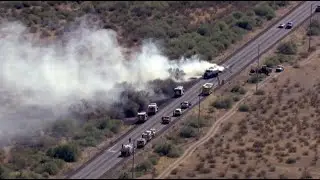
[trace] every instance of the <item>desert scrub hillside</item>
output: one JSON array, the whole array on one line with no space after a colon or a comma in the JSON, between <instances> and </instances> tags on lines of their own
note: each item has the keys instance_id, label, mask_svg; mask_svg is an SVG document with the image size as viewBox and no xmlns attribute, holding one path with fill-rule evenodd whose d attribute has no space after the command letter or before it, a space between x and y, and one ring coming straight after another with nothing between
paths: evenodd
<instances>
[{"instance_id":1,"label":"desert scrub hillside","mask_svg":"<svg viewBox=\"0 0 320 180\"><path fill-rule=\"evenodd\" d=\"M13 2L5 1L0 3L0 15L1 19L14 20L19 20L28 26L31 33L40 33L42 37L50 37L48 36L60 37L63 33L72 31L75 26L80 23L80 19L85 15L90 18L91 24L98 24L104 28L110 28L118 32L120 42L129 46L133 46L138 45L143 39L150 38L160 39L165 49L165 54L173 59L183 56L190 56L196 54L201 54L205 60L211 60L215 57L222 51L226 50L229 46L240 39L247 31L251 31L257 27L261 26L264 21L270 20L275 17L275 10L281 7L288 5L290 1L272 1L268 2L258 1L172 1L168 2L162 1L149 2L143 1L124 1L118 2L86 1L67 2L53 1L17 1Z\"/></svg>"}]
</instances>

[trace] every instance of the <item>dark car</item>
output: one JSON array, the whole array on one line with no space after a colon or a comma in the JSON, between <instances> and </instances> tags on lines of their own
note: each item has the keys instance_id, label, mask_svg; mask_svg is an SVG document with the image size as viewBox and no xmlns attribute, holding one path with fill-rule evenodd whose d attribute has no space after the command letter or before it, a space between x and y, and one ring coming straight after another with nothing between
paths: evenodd
<instances>
[{"instance_id":1,"label":"dark car","mask_svg":"<svg viewBox=\"0 0 320 180\"><path fill-rule=\"evenodd\" d=\"M293 26L293 22L288 22L286 25L286 29L291 29Z\"/></svg>"},{"instance_id":2,"label":"dark car","mask_svg":"<svg viewBox=\"0 0 320 180\"><path fill-rule=\"evenodd\" d=\"M181 109L186 109L190 107L191 105L191 103L187 101L185 101L181 103Z\"/></svg>"},{"instance_id":3,"label":"dark car","mask_svg":"<svg viewBox=\"0 0 320 180\"><path fill-rule=\"evenodd\" d=\"M315 10L315 12L320 12L320 6L318 5Z\"/></svg>"}]
</instances>

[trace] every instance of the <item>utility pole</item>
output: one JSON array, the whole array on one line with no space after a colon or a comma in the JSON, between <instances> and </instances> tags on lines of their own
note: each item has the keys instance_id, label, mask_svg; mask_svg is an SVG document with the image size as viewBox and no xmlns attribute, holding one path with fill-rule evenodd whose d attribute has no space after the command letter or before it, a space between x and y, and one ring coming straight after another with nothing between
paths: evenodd
<instances>
[{"instance_id":1,"label":"utility pole","mask_svg":"<svg viewBox=\"0 0 320 180\"><path fill-rule=\"evenodd\" d=\"M133 149L133 153L132 156L133 154L132 167L132 179L134 179L134 171L135 173L134 168L134 162L135 148L135 140L133 140L133 147L132 145Z\"/></svg>"},{"instance_id":2,"label":"utility pole","mask_svg":"<svg viewBox=\"0 0 320 180\"><path fill-rule=\"evenodd\" d=\"M198 132L200 136L200 99L201 93L201 89L200 87L200 92L198 96L199 97L199 101L198 112Z\"/></svg>"},{"instance_id":3,"label":"utility pole","mask_svg":"<svg viewBox=\"0 0 320 180\"><path fill-rule=\"evenodd\" d=\"M260 44L258 44L258 55L257 59L258 57L257 61L258 61L256 73L257 80L256 81L256 93L258 89L259 78L258 74L259 66L260 52Z\"/></svg>"},{"instance_id":4,"label":"utility pole","mask_svg":"<svg viewBox=\"0 0 320 180\"><path fill-rule=\"evenodd\" d=\"M311 44L311 33L310 35L311 31L311 27L312 13L312 8L313 4L311 4L310 10L309 25L309 41L308 52L310 52Z\"/></svg>"}]
</instances>

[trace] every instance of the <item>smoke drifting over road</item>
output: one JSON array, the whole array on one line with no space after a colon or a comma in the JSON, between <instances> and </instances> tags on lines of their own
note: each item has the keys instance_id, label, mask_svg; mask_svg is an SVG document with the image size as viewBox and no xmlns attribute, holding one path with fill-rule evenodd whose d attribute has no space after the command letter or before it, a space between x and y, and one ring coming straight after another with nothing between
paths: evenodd
<instances>
[{"instance_id":1,"label":"smoke drifting over road","mask_svg":"<svg viewBox=\"0 0 320 180\"><path fill-rule=\"evenodd\" d=\"M27 124L32 125L39 125L67 114L68 107L72 104L84 99L93 100L99 99L105 101L106 104L111 104L119 99L119 91L113 91L114 87L117 83L126 82L133 84L136 88L151 91L146 82L156 79L166 79L171 77L168 68L178 68L183 70L186 74L186 78L199 75L207 68L214 65L204 61L201 61L196 57L189 59L183 59L179 61L169 61L168 58L161 54L156 45L149 41L144 43L139 52L134 52L128 57L123 53L125 49L118 44L115 31L96 28L88 28L85 26L81 26L73 32L64 37L64 41L51 42L50 44L38 44L31 40L26 39L23 35L27 30L25 26L17 22L7 22L0 25L0 36L1 40L0 49L0 65L1 69L0 74L1 85L0 132L0 137L10 132L15 134L19 128L24 131L28 128Z\"/></svg>"}]
</instances>

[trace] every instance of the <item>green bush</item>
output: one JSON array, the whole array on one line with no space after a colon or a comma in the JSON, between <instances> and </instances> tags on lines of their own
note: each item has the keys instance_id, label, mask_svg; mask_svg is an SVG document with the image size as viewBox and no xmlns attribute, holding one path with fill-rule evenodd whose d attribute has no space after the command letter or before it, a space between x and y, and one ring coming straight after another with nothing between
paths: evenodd
<instances>
[{"instance_id":1,"label":"green bush","mask_svg":"<svg viewBox=\"0 0 320 180\"><path fill-rule=\"evenodd\" d=\"M119 175L118 179L130 179L129 174L127 172L123 172Z\"/></svg>"},{"instance_id":2,"label":"green bush","mask_svg":"<svg viewBox=\"0 0 320 180\"><path fill-rule=\"evenodd\" d=\"M187 126L188 126L195 128L208 126L206 125L208 124L206 119L202 117L201 116L199 120L198 117L194 116L190 116L192 117L189 117L185 124Z\"/></svg>"},{"instance_id":3,"label":"green bush","mask_svg":"<svg viewBox=\"0 0 320 180\"><path fill-rule=\"evenodd\" d=\"M9 173L10 173L9 169L5 167L5 166L1 164L0 167L0 179L8 179L9 177Z\"/></svg>"},{"instance_id":4,"label":"green bush","mask_svg":"<svg viewBox=\"0 0 320 180\"><path fill-rule=\"evenodd\" d=\"M156 145L155 150L156 154L157 153L161 156L165 156L173 158L178 157L181 155L181 150L179 148L172 144L167 142L164 143Z\"/></svg>"},{"instance_id":5,"label":"green bush","mask_svg":"<svg viewBox=\"0 0 320 180\"><path fill-rule=\"evenodd\" d=\"M146 160L136 166L135 169L137 171L142 172L146 172L152 169L153 165L152 164L149 160Z\"/></svg>"},{"instance_id":6,"label":"green bush","mask_svg":"<svg viewBox=\"0 0 320 180\"><path fill-rule=\"evenodd\" d=\"M297 47L296 43L295 43L292 41L289 41L279 44L277 48L278 52L279 53L287 55L293 55L297 53Z\"/></svg>"},{"instance_id":7,"label":"green bush","mask_svg":"<svg viewBox=\"0 0 320 180\"><path fill-rule=\"evenodd\" d=\"M197 132L193 127L187 126L185 126L181 128L179 135L184 138L188 138L195 137L197 136Z\"/></svg>"},{"instance_id":8,"label":"green bush","mask_svg":"<svg viewBox=\"0 0 320 180\"><path fill-rule=\"evenodd\" d=\"M154 165L157 165L160 158L158 155L154 154L149 157L150 162Z\"/></svg>"},{"instance_id":9,"label":"green bush","mask_svg":"<svg viewBox=\"0 0 320 180\"><path fill-rule=\"evenodd\" d=\"M213 102L212 105L214 107L218 109L230 109L232 106L233 101L232 100L230 97L220 97L220 98Z\"/></svg>"},{"instance_id":10,"label":"green bush","mask_svg":"<svg viewBox=\"0 0 320 180\"><path fill-rule=\"evenodd\" d=\"M40 165L38 172L41 174L45 172L49 174L50 175L56 175L59 171L60 170L58 166L55 162L51 161L52 162L47 162Z\"/></svg>"},{"instance_id":11,"label":"green bush","mask_svg":"<svg viewBox=\"0 0 320 180\"><path fill-rule=\"evenodd\" d=\"M248 80L246 81L249 83L254 84L263 80L266 76L265 74L260 74L256 75L257 74L250 76Z\"/></svg>"},{"instance_id":12,"label":"green bush","mask_svg":"<svg viewBox=\"0 0 320 180\"><path fill-rule=\"evenodd\" d=\"M268 20L270 20L275 17L275 11L268 5L264 4L262 5L257 6L259 7L254 8L254 11L257 16L260 16L266 18Z\"/></svg>"},{"instance_id":13,"label":"green bush","mask_svg":"<svg viewBox=\"0 0 320 180\"><path fill-rule=\"evenodd\" d=\"M261 89L258 89L255 93L255 95L265 95L265 91Z\"/></svg>"},{"instance_id":14,"label":"green bush","mask_svg":"<svg viewBox=\"0 0 320 180\"><path fill-rule=\"evenodd\" d=\"M60 145L54 148L50 148L47 152L47 155L51 157L61 159L67 162L73 162L77 161L78 158L80 154L78 146L74 144L63 144L65 145Z\"/></svg>"},{"instance_id":15,"label":"green bush","mask_svg":"<svg viewBox=\"0 0 320 180\"><path fill-rule=\"evenodd\" d=\"M316 36L320 35L320 24L318 20L312 20L310 25L309 26L307 33L308 36Z\"/></svg>"},{"instance_id":16,"label":"green bush","mask_svg":"<svg viewBox=\"0 0 320 180\"><path fill-rule=\"evenodd\" d=\"M59 120L52 123L50 131L51 133L54 137L68 137L72 136L75 131L76 126L75 121L71 120Z\"/></svg>"},{"instance_id":17,"label":"green bush","mask_svg":"<svg viewBox=\"0 0 320 180\"><path fill-rule=\"evenodd\" d=\"M231 14L233 15L232 16L236 19L240 19L244 16L242 12L235 12Z\"/></svg>"},{"instance_id":18,"label":"green bush","mask_svg":"<svg viewBox=\"0 0 320 180\"><path fill-rule=\"evenodd\" d=\"M243 88L243 87L239 85L235 85L231 90L232 94L233 93L245 94L246 92L245 88Z\"/></svg>"},{"instance_id":19,"label":"green bush","mask_svg":"<svg viewBox=\"0 0 320 180\"><path fill-rule=\"evenodd\" d=\"M249 107L248 105L244 104L243 104L239 106L238 110L241 112L248 112L250 108Z\"/></svg>"}]
</instances>

